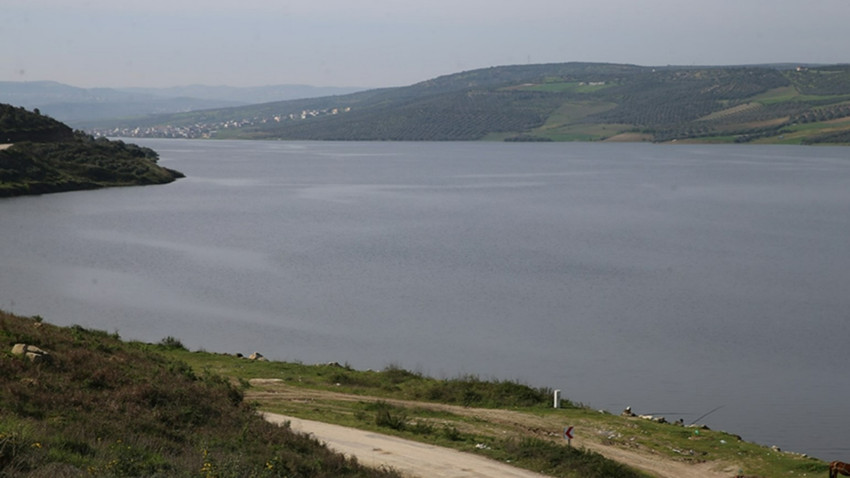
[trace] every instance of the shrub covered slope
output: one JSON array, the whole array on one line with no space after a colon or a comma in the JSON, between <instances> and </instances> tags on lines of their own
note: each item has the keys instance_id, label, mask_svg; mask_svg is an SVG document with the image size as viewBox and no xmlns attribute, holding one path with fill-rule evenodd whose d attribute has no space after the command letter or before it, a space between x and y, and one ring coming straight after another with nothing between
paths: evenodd
<instances>
[{"instance_id":1,"label":"shrub covered slope","mask_svg":"<svg viewBox=\"0 0 850 478\"><path fill-rule=\"evenodd\" d=\"M325 448L318 441L265 422L242 399L242 393L225 380L209 374L197 375L189 366L156 353L156 346L122 342L117 336L76 326L62 328L0 312L0 476L61 477L65 476L274 477L360 477L397 476L392 473L368 469ZM10 352L17 343L33 345L49 353L49 358L36 361Z\"/></svg>"}]
</instances>

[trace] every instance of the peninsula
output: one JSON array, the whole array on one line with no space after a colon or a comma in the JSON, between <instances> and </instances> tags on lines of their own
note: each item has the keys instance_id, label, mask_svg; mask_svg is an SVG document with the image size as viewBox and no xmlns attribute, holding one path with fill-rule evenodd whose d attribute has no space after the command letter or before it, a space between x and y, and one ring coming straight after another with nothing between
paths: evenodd
<instances>
[{"instance_id":1,"label":"peninsula","mask_svg":"<svg viewBox=\"0 0 850 478\"><path fill-rule=\"evenodd\" d=\"M159 166L157 153L149 148L90 136L40 113L37 109L32 111L6 104L0 104L0 197L48 193L108 187L167 183L184 176L179 172Z\"/></svg>"}]
</instances>

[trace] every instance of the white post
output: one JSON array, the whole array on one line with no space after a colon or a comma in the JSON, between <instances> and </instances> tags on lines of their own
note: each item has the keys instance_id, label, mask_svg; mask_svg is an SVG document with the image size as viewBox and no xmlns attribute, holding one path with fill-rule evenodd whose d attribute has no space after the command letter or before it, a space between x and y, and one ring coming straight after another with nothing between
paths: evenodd
<instances>
[{"instance_id":1,"label":"white post","mask_svg":"<svg viewBox=\"0 0 850 478\"><path fill-rule=\"evenodd\" d=\"M554 390L554 408L558 409L559 407L560 409L561 401L561 390Z\"/></svg>"}]
</instances>

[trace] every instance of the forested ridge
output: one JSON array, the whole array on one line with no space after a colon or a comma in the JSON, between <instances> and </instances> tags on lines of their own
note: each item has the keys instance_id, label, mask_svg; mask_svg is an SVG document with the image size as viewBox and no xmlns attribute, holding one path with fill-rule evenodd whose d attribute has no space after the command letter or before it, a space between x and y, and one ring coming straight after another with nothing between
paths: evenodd
<instances>
[{"instance_id":1,"label":"forested ridge","mask_svg":"<svg viewBox=\"0 0 850 478\"><path fill-rule=\"evenodd\" d=\"M181 173L157 165L158 155L152 149L103 138L95 138L82 132L74 131L66 125L36 111L31 112L11 105L0 104L0 142L5 146L0 151L0 197L98 188L103 187L166 183L182 177Z\"/></svg>"},{"instance_id":2,"label":"forested ridge","mask_svg":"<svg viewBox=\"0 0 850 478\"><path fill-rule=\"evenodd\" d=\"M845 142L850 125L850 65L811 66L657 67L595 63L565 63L495 67L443 76L404 87L379 89L344 95L163 116L101 126L97 133L110 135L266 139L337 140L593 140L622 139L654 141L694 140L738 142L759 141L808 143L825 142Z\"/></svg>"}]
</instances>

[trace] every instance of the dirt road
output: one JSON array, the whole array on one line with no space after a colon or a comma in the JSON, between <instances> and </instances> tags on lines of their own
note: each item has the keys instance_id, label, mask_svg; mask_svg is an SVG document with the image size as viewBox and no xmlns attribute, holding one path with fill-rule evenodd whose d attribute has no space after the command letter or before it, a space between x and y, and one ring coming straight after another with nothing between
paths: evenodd
<instances>
[{"instance_id":1,"label":"dirt road","mask_svg":"<svg viewBox=\"0 0 850 478\"><path fill-rule=\"evenodd\" d=\"M479 462L460 459L447 464L446 456L457 454L472 460L483 460L487 463L498 463L478 456L415 442L410 442L394 437L386 437L383 441L348 449L343 448L359 441L363 437L381 437L382 435L372 432L356 431L361 435L349 435L343 443L336 444L333 433L326 432L331 425L292 418L281 418L291 421L293 429L312 434L333 448L346 454L356 456L360 462L372 465L386 464L413 476L479 477L500 477L529 476L540 477L541 475L510 467L504 472L516 474L495 474L494 470L481 474L470 474L479 466ZM660 455L601 444L597 441L577 437L573 441L574 446L583 447L601 454L608 458L646 472L660 478L727 478L735 476L736 467L717 471L716 464L706 463L695 464L666 459ZM425 402L380 399L396 405L447 411L460 415L478 418L486 422L509 424L519 430L539 430L546 426L544 420L509 410L471 408ZM320 400L357 401L378 400L371 397L289 387L277 380L253 379L251 384L271 386L263 391L256 390L249 392L250 398L266 403L297 402ZM436 455L426 454L424 458L405 461L407 454L415 455L426 449L437 450ZM388 460L397 456L401 460L398 465L389 462L373 461L379 458ZM435 474L434 466L449 466L443 475ZM396 443L413 443L412 448L397 448ZM275 414L265 414L271 418Z\"/></svg>"},{"instance_id":2,"label":"dirt road","mask_svg":"<svg viewBox=\"0 0 850 478\"><path fill-rule=\"evenodd\" d=\"M289 421L291 428L295 431L312 435L330 448L347 456L355 456L360 463L373 467L390 467L409 477L482 478L545 478L545 476L482 457L449 449L356 429L269 413L263 413L264 417L269 421L280 424Z\"/></svg>"}]
</instances>

